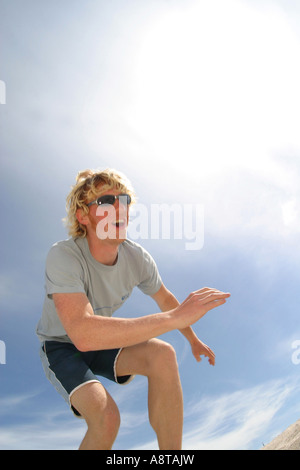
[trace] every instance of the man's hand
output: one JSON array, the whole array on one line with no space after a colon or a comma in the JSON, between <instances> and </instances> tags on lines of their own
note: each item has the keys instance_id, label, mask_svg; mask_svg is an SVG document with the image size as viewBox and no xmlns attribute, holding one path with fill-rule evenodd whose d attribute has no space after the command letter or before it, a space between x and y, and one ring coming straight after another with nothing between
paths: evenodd
<instances>
[{"instance_id":1,"label":"man's hand","mask_svg":"<svg viewBox=\"0 0 300 470\"><path fill-rule=\"evenodd\" d=\"M163 285L162 285L160 289L153 297L162 311L172 310L172 314L176 316L182 316L185 323L188 317L193 316L193 323L203 316L204 316L207 311L224 303L230 294L221 292L215 289L204 288L189 295L187 299L180 305L178 301L172 293ZM213 351L199 339L193 330L189 325L185 325L179 328L180 332L184 335L189 342L191 347L192 353L197 361L200 362L202 355L206 356L211 365L215 365L215 355Z\"/></svg>"},{"instance_id":2,"label":"man's hand","mask_svg":"<svg viewBox=\"0 0 300 470\"><path fill-rule=\"evenodd\" d=\"M199 339L197 337L191 344L192 352L197 362L201 362L201 357L199 356L203 355L207 357L210 364L214 366L215 364L215 355L213 351L205 344Z\"/></svg>"},{"instance_id":3,"label":"man's hand","mask_svg":"<svg viewBox=\"0 0 300 470\"><path fill-rule=\"evenodd\" d=\"M182 329L195 323L207 313L208 311L225 303L227 298L230 297L230 293L225 293L215 289L209 288L203 288L190 294L185 301L181 303L178 307L173 310L172 315L176 316L176 320L178 323L178 328Z\"/></svg>"}]
</instances>

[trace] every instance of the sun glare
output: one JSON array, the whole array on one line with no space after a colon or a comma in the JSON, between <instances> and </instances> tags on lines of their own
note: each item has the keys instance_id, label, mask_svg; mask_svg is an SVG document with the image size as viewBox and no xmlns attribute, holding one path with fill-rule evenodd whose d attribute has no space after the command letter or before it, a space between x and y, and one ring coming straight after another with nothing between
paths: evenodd
<instances>
[{"instance_id":1,"label":"sun glare","mask_svg":"<svg viewBox=\"0 0 300 470\"><path fill-rule=\"evenodd\" d=\"M198 161L202 171L209 173L219 168L236 165L252 169L268 167L270 154L274 148L293 142L298 144L299 114L300 97L297 84L300 79L299 63L295 59L299 54L299 43L281 11L275 9L267 10L257 10L246 3L214 1L190 3L186 6L169 11L154 24L150 25L141 43L135 73L135 101L131 111L132 124L144 138L149 141L158 159L162 157L173 158L173 162L192 161L194 165Z\"/></svg>"}]
</instances>

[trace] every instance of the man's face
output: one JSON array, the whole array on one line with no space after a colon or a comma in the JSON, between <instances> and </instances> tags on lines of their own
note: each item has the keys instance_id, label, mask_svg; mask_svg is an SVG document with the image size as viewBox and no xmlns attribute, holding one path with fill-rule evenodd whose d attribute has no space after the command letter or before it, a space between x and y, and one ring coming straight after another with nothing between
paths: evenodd
<instances>
[{"instance_id":1,"label":"man's face","mask_svg":"<svg viewBox=\"0 0 300 470\"><path fill-rule=\"evenodd\" d=\"M120 244L126 239L129 214L129 207L126 202L125 198L122 197L115 200L114 204L100 204L102 205L92 204L89 208L89 224L87 227L88 233L96 233L99 240L109 240L113 243ZM99 192L99 196L109 195L120 196L120 191L112 189L103 192Z\"/></svg>"}]
</instances>

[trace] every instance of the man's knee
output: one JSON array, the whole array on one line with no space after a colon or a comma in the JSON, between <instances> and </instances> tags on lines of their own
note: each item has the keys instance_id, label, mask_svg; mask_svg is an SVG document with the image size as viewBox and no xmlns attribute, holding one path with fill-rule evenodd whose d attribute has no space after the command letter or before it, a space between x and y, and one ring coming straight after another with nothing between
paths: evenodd
<instances>
[{"instance_id":1,"label":"man's knee","mask_svg":"<svg viewBox=\"0 0 300 470\"><path fill-rule=\"evenodd\" d=\"M117 434L120 424L120 415L118 407L110 395L97 383L87 384L87 386L82 388L82 396L74 395L72 398L72 404L80 413L85 420L89 428L104 430L110 434Z\"/></svg>"},{"instance_id":2,"label":"man's knee","mask_svg":"<svg viewBox=\"0 0 300 470\"><path fill-rule=\"evenodd\" d=\"M120 414L117 406L113 401L104 407L100 403L98 407L96 403L93 407L93 411L89 415L84 417L89 429L99 434L99 439L103 434L114 439L119 431L120 423Z\"/></svg>"},{"instance_id":3,"label":"man's knee","mask_svg":"<svg viewBox=\"0 0 300 470\"><path fill-rule=\"evenodd\" d=\"M121 422L119 410L116 404L113 401L113 404L111 404L107 407L105 408L104 413L103 411L99 417L100 417L101 427L111 434L117 434L120 426L120 420Z\"/></svg>"},{"instance_id":4,"label":"man's knee","mask_svg":"<svg viewBox=\"0 0 300 470\"><path fill-rule=\"evenodd\" d=\"M156 372L160 372L169 373L177 372L178 368L177 359L175 350L172 345L166 342L156 339L155 338L153 345L153 351L149 359L151 362L151 366L152 371Z\"/></svg>"}]
</instances>

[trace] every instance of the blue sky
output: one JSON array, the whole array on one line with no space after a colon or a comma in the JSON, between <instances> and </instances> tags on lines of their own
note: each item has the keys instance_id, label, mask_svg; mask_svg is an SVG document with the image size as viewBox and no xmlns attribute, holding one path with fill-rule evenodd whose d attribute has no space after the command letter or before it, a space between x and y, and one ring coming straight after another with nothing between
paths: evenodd
<instances>
[{"instance_id":1,"label":"blue sky","mask_svg":"<svg viewBox=\"0 0 300 470\"><path fill-rule=\"evenodd\" d=\"M216 352L216 366L211 368L205 359L199 365L191 355L188 343L176 331L163 336L176 348L181 373L185 404L184 449L257 449L300 417L299 365L292 362L293 342L300 340L299 305L300 125L299 6L296 1L187 0L41 1L0 0L1 80L6 84L6 103L0 105L1 192L2 212L0 286L0 339L6 345L6 364L0 364L0 449L77 449L85 429L84 422L74 419L63 401L44 377L39 358L35 327L41 312L44 294L44 261L51 243L68 237L61 221L65 214L65 199L78 171L85 168L112 167L124 172L134 185L141 204L202 204L204 208L204 244L200 250L187 251L184 240L140 240L156 260L165 283L181 302L192 291L207 285L231 292L232 296L226 305L204 317L193 329ZM147 418L147 385L144 378L138 377L125 388L103 381L120 407L122 424L114 449L158 448ZM157 312L154 302L136 291L118 314L135 316Z\"/></svg>"}]
</instances>

